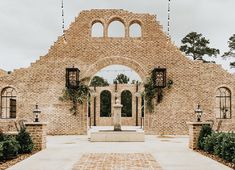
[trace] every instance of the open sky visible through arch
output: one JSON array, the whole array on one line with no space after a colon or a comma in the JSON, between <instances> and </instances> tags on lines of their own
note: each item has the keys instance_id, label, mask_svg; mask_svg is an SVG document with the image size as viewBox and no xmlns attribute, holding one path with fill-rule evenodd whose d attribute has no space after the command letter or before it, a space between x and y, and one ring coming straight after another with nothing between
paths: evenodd
<instances>
[{"instance_id":1,"label":"open sky visible through arch","mask_svg":"<svg viewBox=\"0 0 235 170\"><path fill-rule=\"evenodd\" d=\"M102 69L95 74L97 76L103 77L104 79L108 81L109 84L113 84L113 80L117 77L118 74L123 74L130 78L129 84L130 83L132 83L132 80L139 81L137 82L142 82L141 78L140 77L137 72L136 73L133 69L126 66L120 65L111 65L109 66L108 66Z\"/></svg>"},{"instance_id":2,"label":"open sky visible through arch","mask_svg":"<svg viewBox=\"0 0 235 170\"><path fill-rule=\"evenodd\" d=\"M12 70L16 68L27 67L40 56L45 55L52 44L57 40L57 36L62 35L61 22L61 0L42 0L38 1L26 0L1 0L0 7L0 68L7 70ZM235 4L235 0L171 0L171 35L172 39L178 47L180 45L180 41L188 32L195 31L201 33L209 39L212 47L219 48L223 52L228 50L227 43L230 36L235 33L235 13L234 8ZM157 20L163 25L164 31L166 31L167 19L167 0L64 0L65 10L65 27L68 28L70 24L79 13L83 10L87 10L96 8L101 9L124 9L132 12L141 13L148 13L157 15ZM229 62L218 58L215 60L219 63L223 63L224 68L229 68L228 64Z\"/></svg>"}]
</instances>

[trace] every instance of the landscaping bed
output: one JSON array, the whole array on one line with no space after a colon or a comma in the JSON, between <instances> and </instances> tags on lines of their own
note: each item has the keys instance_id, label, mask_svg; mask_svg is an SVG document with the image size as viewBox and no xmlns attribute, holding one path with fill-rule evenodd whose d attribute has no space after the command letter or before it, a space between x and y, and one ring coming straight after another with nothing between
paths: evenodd
<instances>
[{"instance_id":1,"label":"landscaping bed","mask_svg":"<svg viewBox=\"0 0 235 170\"><path fill-rule=\"evenodd\" d=\"M33 149L34 145L31 138L29 134L24 127L23 127L17 135L13 134L15 135L4 134L4 133L0 131L0 170L5 169L15 164L20 161L24 160L25 159L33 154Z\"/></svg>"},{"instance_id":2,"label":"landscaping bed","mask_svg":"<svg viewBox=\"0 0 235 170\"><path fill-rule=\"evenodd\" d=\"M34 153L23 154L14 159L10 160L5 160L1 162L0 163L0 170L4 170L10 167L23 160L27 158L36 153L37 152L32 152Z\"/></svg>"},{"instance_id":3,"label":"landscaping bed","mask_svg":"<svg viewBox=\"0 0 235 170\"><path fill-rule=\"evenodd\" d=\"M214 132L209 125L203 125L199 135L198 142L198 146L199 150L196 150L199 152L204 155L209 157L230 167L234 169L235 169L235 133L223 132Z\"/></svg>"},{"instance_id":4,"label":"landscaping bed","mask_svg":"<svg viewBox=\"0 0 235 170\"><path fill-rule=\"evenodd\" d=\"M203 155L208 157L212 159L225 165L235 170L235 163L230 162L223 159L216 155L212 154L209 153L202 150L198 150L200 149L196 150L194 151L196 151Z\"/></svg>"}]
</instances>

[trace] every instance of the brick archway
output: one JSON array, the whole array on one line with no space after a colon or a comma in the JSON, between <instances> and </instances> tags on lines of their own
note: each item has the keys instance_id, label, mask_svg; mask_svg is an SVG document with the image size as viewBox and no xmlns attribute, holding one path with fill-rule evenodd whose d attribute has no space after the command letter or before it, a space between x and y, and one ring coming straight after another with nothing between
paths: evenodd
<instances>
[{"instance_id":1,"label":"brick archway","mask_svg":"<svg viewBox=\"0 0 235 170\"><path fill-rule=\"evenodd\" d=\"M88 70L83 74L82 73L81 77L89 77L90 81L94 75L99 71L104 68L110 65L123 65L128 67L132 69L141 77L142 81L146 81L145 80L148 75L148 72L146 67L140 64L134 60L129 59L129 58L117 56L110 56L112 57L108 57L102 58L96 61L96 62L89 66Z\"/></svg>"}]
</instances>

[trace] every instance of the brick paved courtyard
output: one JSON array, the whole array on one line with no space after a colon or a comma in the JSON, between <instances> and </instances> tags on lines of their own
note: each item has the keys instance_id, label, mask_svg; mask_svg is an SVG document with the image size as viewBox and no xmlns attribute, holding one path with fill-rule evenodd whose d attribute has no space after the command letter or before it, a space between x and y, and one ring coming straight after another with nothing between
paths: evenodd
<instances>
[{"instance_id":1,"label":"brick paved courtyard","mask_svg":"<svg viewBox=\"0 0 235 170\"><path fill-rule=\"evenodd\" d=\"M96 165L97 163L102 166L106 163L105 167L103 169L108 169L108 165L112 164L114 168L120 168L117 170L126 170L125 167L115 167L115 165L120 166L123 164L113 161L122 160L124 166L131 164L133 169L140 169L145 170L144 167L140 168L143 162L151 169L151 166L160 169L158 165L160 165L163 170L233 170L225 166L192 150L188 148L188 136L153 136L145 135L145 142L90 142L86 136L65 136L47 136L47 149L41 151L8 169L9 170L84 170ZM98 168L94 168L91 170L99 170ZM135 163L139 161L141 163ZM82 165L86 165L83 168Z\"/></svg>"},{"instance_id":2,"label":"brick paved courtyard","mask_svg":"<svg viewBox=\"0 0 235 170\"><path fill-rule=\"evenodd\" d=\"M160 170L162 169L151 154L143 153L90 153L88 154L83 154L80 160L74 165L73 170Z\"/></svg>"}]
</instances>

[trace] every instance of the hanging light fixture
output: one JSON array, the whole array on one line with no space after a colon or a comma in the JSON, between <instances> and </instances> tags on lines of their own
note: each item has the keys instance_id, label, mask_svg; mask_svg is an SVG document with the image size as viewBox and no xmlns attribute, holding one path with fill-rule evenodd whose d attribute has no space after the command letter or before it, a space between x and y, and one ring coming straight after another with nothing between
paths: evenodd
<instances>
[{"instance_id":1,"label":"hanging light fixture","mask_svg":"<svg viewBox=\"0 0 235 170\"><path fill-rule=\"evenodd\" d=\"M155 68L152 73L154 85L158 88L162 88L166 87L166 68L162 68L158 67L159 68Z\"/></svg>"},{"instance_id":2,"label":"hanging light fixture","mask_svg":"<svg viewBox=\"0 0 235 170\"><path fill-rule=\"evenodd\" d=\"M74 68L74 67L72 68L66 68L66 87L70 89L73 89L78 87L79 85L79 76L80 70L78 68Z\"/></svg>"}]
</instances>

